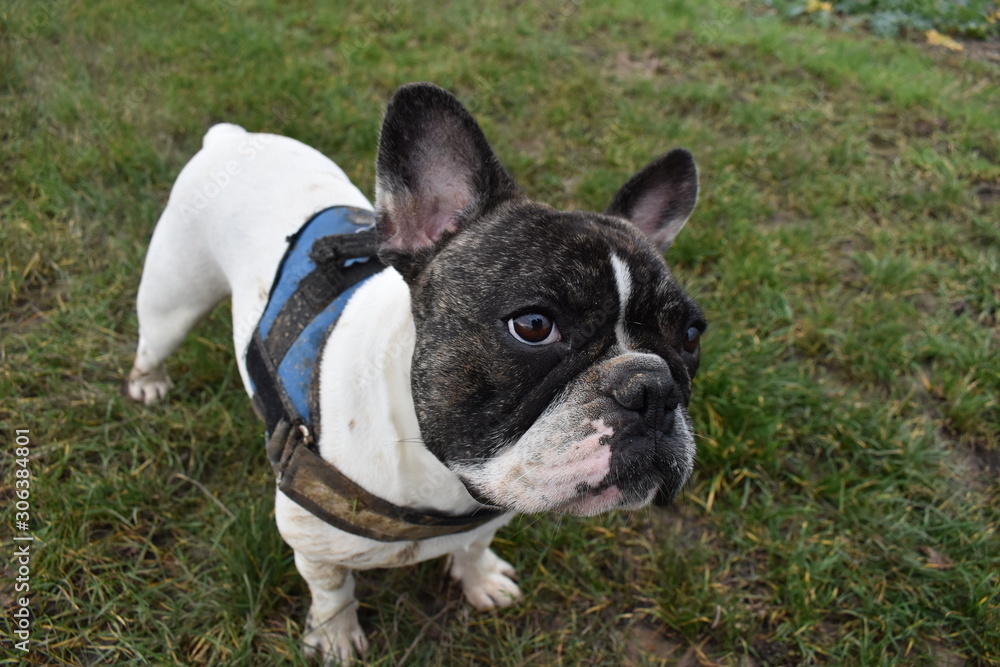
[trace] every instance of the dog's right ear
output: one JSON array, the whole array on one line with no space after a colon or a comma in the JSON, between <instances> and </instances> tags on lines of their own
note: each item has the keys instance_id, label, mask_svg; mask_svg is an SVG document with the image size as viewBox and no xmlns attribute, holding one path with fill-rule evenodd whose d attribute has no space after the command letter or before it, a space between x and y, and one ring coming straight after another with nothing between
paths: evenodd
<instances>
[{"instance_id":1,"label":"dog's right ear","mask_svg":"<svg viewBox=\"0 0 1000 667\"><path fill-rule=\"evenodd\" d=\"M400 272L408 283L412 283L449 237L468 223L505 201L522 196L511 176L500 163L475 120L454 96L433 84L417 83L400 88L389 103L383 122L378 149L375 202L380 259Z\"/></svg>"}]
</instances>

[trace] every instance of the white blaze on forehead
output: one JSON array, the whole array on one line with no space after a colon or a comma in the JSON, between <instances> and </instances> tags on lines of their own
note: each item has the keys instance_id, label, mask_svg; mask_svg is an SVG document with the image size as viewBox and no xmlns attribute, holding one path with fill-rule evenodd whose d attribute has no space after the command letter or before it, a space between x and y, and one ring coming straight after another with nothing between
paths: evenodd
<instances>
[{"instance_id":1,"label":"white blaze on forehead","mask_svg":"<svg viewBox=\"0 0 1000 667\"><path fill-rule=\"evenodd\" d=\"M625 320L627 307L632 291L632 278L630 269L621 258L612 252L610 257L619 299L619 314L616 326L616 335L619 345L625 350L629 351L630 347L625 329Z\"/></svg>"}]
</instances>

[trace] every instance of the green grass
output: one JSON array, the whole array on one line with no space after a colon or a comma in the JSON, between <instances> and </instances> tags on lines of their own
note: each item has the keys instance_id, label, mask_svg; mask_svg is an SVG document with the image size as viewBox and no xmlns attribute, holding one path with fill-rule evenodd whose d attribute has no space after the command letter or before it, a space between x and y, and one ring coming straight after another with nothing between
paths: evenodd
<instances>
[{"instance_id":1,"label":"green grass","mask_svg":"<svg viewBox=\"0 0 1000 667\"><path fill-rule=\"evenodd\" d=\"M1000 36L1000 7L995 0L964 0L960 2L935 0L839 0L824 3L817 0L759 0L763 4L790 18L805 17L813 23L826 27L836 25L845 30L850 30L862 25L875 35L890 37L934 30L979 39Z\"/></svg>"},{"instance_id":2,"label":"green grass","mask_svg":"<svg viewBox=\"0 0 1000 667\"><path fill-rule=\"evenodd\" d=\"M670 2L486 4L460 0L439 11L408 3L342 3L335 9L261 1L136 4L13 2L0 11L1 416L6 428L0 530L5 556L13 543L13 428L32 430L33 644L26 664L304 664L297 646L309 595L272 523L273 486L257 421L240 387L224 307L199 328L170 365L177 388L166 403L148 409L124 401L117 389L131 362L136 326L133 305L145 245L174 178L212 122L223 120L295 136L332 156L370 194L380 110L397 85L429 79L455 91L479 118L501 157L530 194L561 207L601 209L628 175L666 148L685 145L699 160L703 189L699 208L669 255L675 272L703 304L711 323L691 408L701 438L696 475L675 508L593 518L521 517L499 535L497 551L517 566L527 597L519 607L494 614L474 614L436 562L359 576L360 615L372 641L371 664L693 664L1000 664L1000 362L997 311L1000 298L1000 70L954 55L742 13L739 4ZM0 558L3 656L10 656L11 566Z\"/></svg>"}]
</instances>

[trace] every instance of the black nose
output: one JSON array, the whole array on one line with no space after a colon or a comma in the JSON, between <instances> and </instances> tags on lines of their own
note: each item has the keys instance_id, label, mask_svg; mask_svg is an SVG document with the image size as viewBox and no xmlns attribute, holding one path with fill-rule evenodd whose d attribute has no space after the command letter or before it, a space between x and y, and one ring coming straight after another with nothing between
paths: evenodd
<instances>
[{"instance_id":1,"label":"black nose","mask_svg":"<svg viewBox=\"0 0 1000 667\"><path fill-rule=\"evenodd\" d=\"M641 413L648 418L663 420L663 426L668 427L672 424L674 413L681 401L681 394L669 371L665 369L639 370L623 374L614 383L610 392L615 401L624 408Z\"/></svg>"}]
</instances>

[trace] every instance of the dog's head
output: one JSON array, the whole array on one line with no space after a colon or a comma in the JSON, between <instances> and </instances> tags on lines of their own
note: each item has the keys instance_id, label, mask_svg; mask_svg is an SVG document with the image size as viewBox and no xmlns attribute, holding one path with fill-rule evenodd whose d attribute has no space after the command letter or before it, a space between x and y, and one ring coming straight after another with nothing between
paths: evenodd
<instances>
[{"instance_id":1,"label":"dog's head","mask_svg":"<svg viewBox=\"0 0 1000 667\"><path fill-rule=\"evenodd\" d=\"M706 326L702 311L673 278L662 256L688 218L697 200L697 171L691 154L679 148L659 157L631 178L617 193L604 213L563 212L527 199L498 160L474 119L451 94L429 83L401 87L388 106L381 133L377 166L376 209L381 259L400 272L410 287L417 337L412 363L413 397L424 443L483 502L521 512L553 510L581 514L671 501L689 476L695 455L694 432L686 409L699 359L699 339Z\"/></svg>"}]
</instances>

